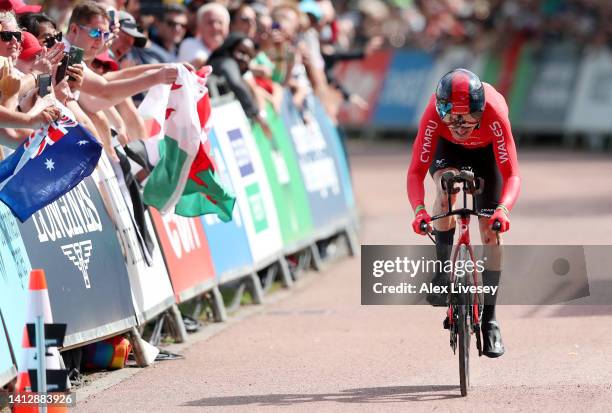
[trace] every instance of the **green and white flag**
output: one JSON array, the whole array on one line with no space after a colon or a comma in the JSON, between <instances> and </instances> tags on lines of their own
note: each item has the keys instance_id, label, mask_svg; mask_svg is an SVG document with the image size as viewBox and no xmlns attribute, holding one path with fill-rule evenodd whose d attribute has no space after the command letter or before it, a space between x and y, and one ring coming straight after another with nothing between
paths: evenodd
<instances>
[{"instance_id":1,"label":"green and white flag","mask_svg":"<svg viewBox=\"0 0 612 413\"><path fill-rule=\"evenodd\" d=\"M214 164L209 153L205 127L210 115L210 102L205 79L211 70L200 71L197 76L182 65L178 65L179 75L175 83L171 85L157 85L150 89L139 108L139 113L145 120L149 138L145 141L151 163L155 166L145 185L144 192L144 202L155 207L162 213L173 211L178 215L192 217L215 212L223 222L231 220L235 197L224 188L217 177Z\"/></svg>"}]
</instances>

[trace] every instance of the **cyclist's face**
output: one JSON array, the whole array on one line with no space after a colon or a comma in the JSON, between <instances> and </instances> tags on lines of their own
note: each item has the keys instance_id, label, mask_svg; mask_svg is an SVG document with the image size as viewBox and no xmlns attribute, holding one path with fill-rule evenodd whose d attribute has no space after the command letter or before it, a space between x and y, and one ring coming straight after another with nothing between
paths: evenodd
<instances>
[{"instance_id":1,"label":"cyclist's face","mask_svg":"<svg viewBox=\"0 0 612 413\"><path fill-rule=\"evenodd\" d=\"M449 125L449 129L453 137L458 140L466 140L470 137L476 126L477 125L465 124L458 125Z\"/></svg>"},{"instance_id":2,"label":"cyclist's face","mask_svg":"<svg viewBox=\"0 0 612 413\"><path fill-rule=\"evenodd\" d=\"M481 116L476 117L472 115L457 115L449 114L443 118L442 122L447 125L452 134L455 139L460 140L464 140L470 137L471 134L478 124Z\"/></svg>"}]
</instances>

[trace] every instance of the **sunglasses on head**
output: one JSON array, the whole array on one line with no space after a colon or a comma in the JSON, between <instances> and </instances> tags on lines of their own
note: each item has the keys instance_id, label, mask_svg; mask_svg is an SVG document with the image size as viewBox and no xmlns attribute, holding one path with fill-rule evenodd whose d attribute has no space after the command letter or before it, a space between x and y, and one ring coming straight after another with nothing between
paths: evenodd
<instances>
[{"instance_id":1,"label":"sunglasses on head","mask_svg":"<svg viewBox=\"0 0 612 413\"><path fill-rule=\"evenodd\" d=\"M17 42L21 42L22 40L22 33L19 31L0 31L0 39L4 42L9 42L14 38Z\"/></svg>"},{"instance_id":2,"label":"sunglasses on head","mask_svg":"<svg viewBox=\"0 0 612 413\"><path fill-rule=\"evenodd\" d=\"M89 37L93 39L97 39L101 38L105 41L109 40L110 35L111 33L110 32L106 32L99 28L93 28L82 25L77 25L82 29L87 30Z\"/></svg>"},{"instance_id":3,"label":"sunglasses on head","mask_svg":"<svg viewBox=\"0 0 612 413\"><path fill-rule=\"evenodd\" d=\"M61 42L63 37L62 32L59 32L53 35L49 35L45 36L44 41L45 47L49 48L53 47L56 43Z\"/></svg>"}]
</instances>

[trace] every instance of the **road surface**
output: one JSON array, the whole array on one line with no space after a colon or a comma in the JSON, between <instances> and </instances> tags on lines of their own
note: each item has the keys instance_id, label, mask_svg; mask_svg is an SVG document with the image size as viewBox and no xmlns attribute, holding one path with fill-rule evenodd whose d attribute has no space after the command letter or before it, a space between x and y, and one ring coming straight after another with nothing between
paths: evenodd
<instances>
[{"instance_id":1,"label":"road surface","mask_svg":"<svg viewBox=\"0 0 612 413\"><path fill-rule=\"evenodd\" d=\"M459 396L457 359L449 349L447 332L441 328L443 309L423 306L360 306L360 258L350 258L334 264L324 274L310 273L307 280L280 301L269 304L210 338L195 343L183 351L186 359L159 363L78 403L77 412L177 412L313 412L524 411L609 411L612 401L612 306L503 306L498 312L507 352L501 359L473 358L471 366L471 392L466 399ZM612 244L612 158L604 155L542 150L518 151L524 188L512 217L512 230L505 238L508 244ZM355 191L362 218L360 241L364 244L412 244L425 242L409 230L412 217L405 193L405 173L409 160L409 148L393 142L352 144L351 155ZM612 274L598 274L604 283L612 279Z\"/></svg>"}]
</instances>

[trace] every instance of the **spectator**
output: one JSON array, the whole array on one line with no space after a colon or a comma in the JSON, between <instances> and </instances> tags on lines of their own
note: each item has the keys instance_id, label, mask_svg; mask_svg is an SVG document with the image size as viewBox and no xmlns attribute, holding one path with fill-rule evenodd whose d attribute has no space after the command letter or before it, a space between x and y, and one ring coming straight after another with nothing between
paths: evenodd
<instances>
[{"instance_id":1,"label":"spectator","mask_svg":"<svg viewBox=\"0 0 612 413\"><path fill-rule=\"evenodd\" d=\"M230 17L227 9L218 3L210 3L202 6L197 13L197 37L184 39L180 46L178 56L178 61L185 61L190 63L197 69L200 69L214 50L221 46L229 32Z\"/></svg>"},{"instance_id":2,"label":"spectator","mask_svg":"<svg viewBox=\"0 0 612 413\"><path fill-rule=\"evenodd\" d=\"M0 12L1 37L0 38L0 55L11 59L16 62L21 50L22 34L21 30L19 29L14 15L10 12Z\"/></svg>"},{"instance_id":3,"label":"spectator","mask_svg":"<svg viewBox=\"0 0 612 413\"><path fill-rule=\"evenodd\" d=\"M35 61L39 56L43 49L38 40L34 35L26 31L25 30L22 34L21 50L16 66L20 71L24 73L28 73L32 72L34 65Z\"/></svg>"},{"instance_id":4,"label":"spectator","mask_svg":"<svg viewBox=\"0 0 612 413\"><path fill-rule=\"evenodd\" d=\"M70 18L74 7L77 2L76 0L45 0L43 6L43 12L51 18L62 32L66 32L68 28Z\"/></svg>"},{"instance_id":5,"label":"spectator","mask_svg":"<svg viewBox=\"0 0 612 413\"><path fill-rule=\"evenodd\" d=\"M106 80L89 69L85 69L82 87L82 91L87 94L108 100L103 104L99 101L100 106L111 106L126 98L149 88L158 83L171 83L176 80L177 72L176 68L166 67L161 67L154 70L132 75L125 73L110 80ZM67 46L73 44L84 49L84 62L91 62L102 50L105 43L110 37L108 17L106 11L100 6L93 2L87 1L76 6L70 20L69 31L64 40ZM104 108L91 105L91 98L85 104L92 113Z\"/></svg>"},{"instance_id":6,"label":"spectator","mask_svg":"<svg viewBox=\"0 0 612 413\"><path fill-rule=\"evenodd\" d=\"M116 61L120 61L133 47L142 48L147 44L147 38L138 28L136 21L132 15L124 11L118 11L119 32L113 41L110 48L113 57Z\"/></svg>"},{"instance_id":7,"label":"spectator","mask_svg":"<svg viewBox=\"0 0 612 413\"><path fill-rule=\"evenodd\" d=\"M187 12L184 7L177 5L167 5L164 9L163 15L157 18L154 26L156 30L155 34L150 36L150 40L157 45L162 48L175 60L178 58L178 47L186 35L187 27Z\"/></svg>"},{"instance_id":8,"label":"spectator","mask_svg":"<svg viewBox=\"0 0 612 413\"><path fill-rule=\"evenodd\" d=\"M42 47L44 45L48 48L52 47L57 42L62 41L63 35L57 28L56 24L50 17L45 14L39 13L32 13L30 14L26 14L20 17L19 21L19 25L27 31L35 36Z\"/></svg>"},{"instance_id":9,"label":"spectator","mask_svg":"<svg viewBox=\"0 0 612 413\"><path fill-rule=\"evenodd\" d=\"M233 32L237 32L242 33L249 38L254 39L257 27L256 22L256 15L254 10L250 7L248 3L243 2L236 8L230 11L230 30Z\"/></svg>"},{"instance_id":10,"label":"spectator","mask_svg":"<svg viewBox=\"0 0 612 413\"><path fill-rule=\"evenodd\" d=\"M241 104L246 114L255 121L261 125L264 130L269 130L264 115L260 111L259 107L243 77L244 74L249 70L249 66L256 53L254 42L250 39L241 33L232 33L226 39L224 43L213 52L207 62L207 64L211 65L214 73L224 78L231 92L233 92Z\"/></svg>"},{"instance_id":11,"label":"spectator","mask_svg":"<svg viewBox=\"0 0 612 413\"><path fill-rule=\"evenodd\" d=\"M95 57L91 63L91 67L94 72L103 77L106 73L119 70L119 66L115 60L111 58L108 52L103 52Z\"/></svg>"}]
</instances>

